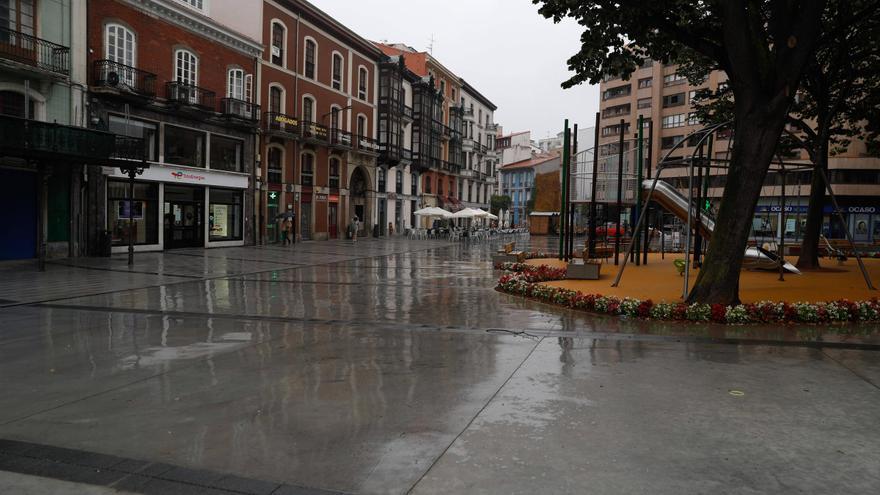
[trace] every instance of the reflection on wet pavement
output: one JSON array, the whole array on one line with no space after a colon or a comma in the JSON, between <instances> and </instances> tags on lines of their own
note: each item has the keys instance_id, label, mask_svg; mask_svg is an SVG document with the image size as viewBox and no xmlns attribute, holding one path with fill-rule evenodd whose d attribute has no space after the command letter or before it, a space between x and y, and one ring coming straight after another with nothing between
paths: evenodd
<instances>
[{"instance_id":1,"label":"reflection on wet pavement","mask_svg":"<svg viewBox=\"0 0 880 495\"><path fill-rule=\"evenodd\" d=\"M772 492L796 491L856 493L880 479L880 439L873 429L880 406L880 370L874 351L835 348L738 345L729 339L756 340L876 343L876 329L844 332L797 327L772 329L654 324L577 313L494 292L497 275L490 262L493 245L399 240L386 241L307 243L290 248L254 247L138 254L133 271L122 257L56 262L42 275L23 265L0 266L0 297L20 303L0 310L0 438L47 444L303 486L361 493L518 493L641 492L659 493L718 492L731 485ZM519 248L548 249L553 240L519 238Z\"/></svg>"}]
</instances>

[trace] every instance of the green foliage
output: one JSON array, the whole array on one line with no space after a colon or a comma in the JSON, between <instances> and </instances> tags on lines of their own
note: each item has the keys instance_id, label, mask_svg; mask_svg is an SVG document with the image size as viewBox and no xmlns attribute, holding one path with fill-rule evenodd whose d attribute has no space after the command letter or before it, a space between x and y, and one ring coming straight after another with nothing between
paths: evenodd
<instances>
[{"instance_id":1,"label":"green foliage","mask_svg":"<svg viewBox=\"0 0 880 495\"><path fill-rule=\"evenodd\" d=\"M508 210L512 201L510 197L505 195L492 195L490 199L490 209L492 213L497 215L500 210Z\"/></svg>"}]
</instances>

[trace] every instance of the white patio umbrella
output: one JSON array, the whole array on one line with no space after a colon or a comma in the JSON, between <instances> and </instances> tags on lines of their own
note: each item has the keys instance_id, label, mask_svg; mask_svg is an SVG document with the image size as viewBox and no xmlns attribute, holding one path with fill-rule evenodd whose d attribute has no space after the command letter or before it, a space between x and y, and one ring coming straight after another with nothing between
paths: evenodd
<instances>
[{"instance_id":1,"label":"white patio umbrella","mask_svg":"<svg viewBox=\"0 0 880 495\"><path fill-rule=\"evenodd\" d=\"M485 216L487 212L477 209L469 208L465 208L453 214L452 217L456 219L461 218L477 218Z\"/></svg>"},{"instance_id":2,"label":"white patio umbrella","mask_svg":"<svg viewBox=\"0 0 880 495\"><path fill-rule=\"evenodd\" d=\"M435 217L448 218L452 218L453 214L448 211L438 207L428 207L420 209L414 212L414 215L419 216Z\"/></svg>"},{"instance_id":3,"label":"white patio umbrella","mask_svg":"<svg viewBox=\"0 0 880 495\"><path fill-rule=\"evenodd\" d=\"M482 211L486 214L485 217L491 220L498 220L499 217L489 212L484 212L486 211L480 210Z\"/></svg>"}]
</instances>

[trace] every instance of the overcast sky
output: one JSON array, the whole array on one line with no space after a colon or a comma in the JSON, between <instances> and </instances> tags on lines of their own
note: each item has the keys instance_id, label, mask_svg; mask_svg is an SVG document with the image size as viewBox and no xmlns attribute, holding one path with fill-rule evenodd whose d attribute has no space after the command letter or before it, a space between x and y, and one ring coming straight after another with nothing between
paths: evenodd
<instances>
[{"instance_id":1,"label":"overcast sky","mask_svg":"<svg viewBox=\"0 0 880 495\"><path fill-rule=\"evenodd\" d=\"M561 131L565 117L585 128L593 125L598 105L598 87L585 85L564 91L559 84L570 76L565 61L579 49L580 26L573 22L555 24L537 13L537 7L528 0L407 0L310 0L317 6L365 38L376 41L403 42L419 50L427 50L433 36L433 55L445 66L463 78L499 107L494 120L503 126L505 133L531 129L533 139L543 138Z\"/></svg>"}]
</instances>

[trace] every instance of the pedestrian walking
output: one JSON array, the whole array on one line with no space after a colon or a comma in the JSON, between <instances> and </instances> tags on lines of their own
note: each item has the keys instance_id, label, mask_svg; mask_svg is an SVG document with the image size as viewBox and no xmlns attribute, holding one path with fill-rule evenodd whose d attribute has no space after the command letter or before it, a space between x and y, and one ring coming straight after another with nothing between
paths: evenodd
<instances>
[{"instance_id":1,"label":"pedestrian walking","mask_svg":"<svg viewBox=\"0 0 880 495\"><path fill-rule=\"evenodd\" d=\"M389 236L393 236L394 232L393 222L389 222L388 225L388 232Z\"/></svg>"},{"instance_id":2,"label":"pedestrian walking","mask_svg":"<svg viewBox=\"0 0 880 495\"><path fill-rule=\"evenodd\" d=\"M352 219L348 227L348 233L350 238L356 243L357 236L359 223L358 219L355 215Z\"/></svg>"},{"instance_id":3,"label":"pedestrian walking","mask_svg":"<svg viewBox=\"0 0 880 495\"><path fill-rule=\"evenodd\" d=\"M287 245L291 244L290 233L292 226L292 222L290 218L291 217L287 217L282 221L281 230L283 245Z\"/></svg>"}]
</instances>

